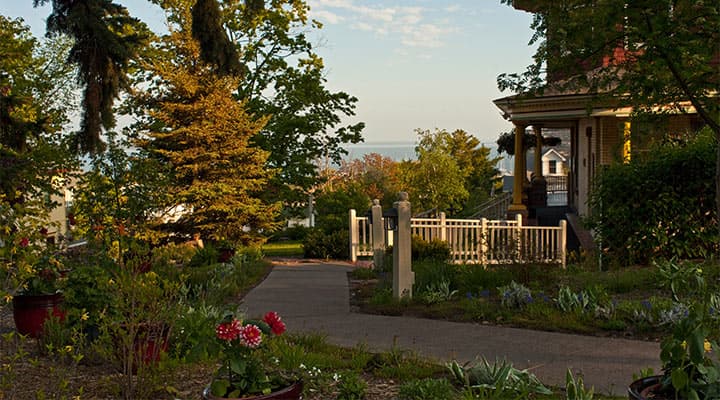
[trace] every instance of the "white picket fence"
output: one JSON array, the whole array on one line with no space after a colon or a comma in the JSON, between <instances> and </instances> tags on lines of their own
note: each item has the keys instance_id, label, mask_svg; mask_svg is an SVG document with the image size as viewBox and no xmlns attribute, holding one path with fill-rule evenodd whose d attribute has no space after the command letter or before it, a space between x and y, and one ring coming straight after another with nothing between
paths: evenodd
<instances>
[{"instance_id":1,"label":"white picket fence","mask_svg":"<svg viewBox=\"0 0 720 400\"><path fill-rule=\"evenodd\" d=\"M567 228L566 221L562 220L558 226L547 227L541 226L523 226L520 216L515 220L459 219L447 219L442 212L439 218L411 218L412 235L420 237L427 241L438 239L448 243L451 254L451 258L454 263L476 264L553 263L566 267L566 236ZM355 210L350 210L350 241L351 259L354 263L360 256L373 256L373 247L372 228L367 217L358 217ZM390 232L386 232L386 238L392 236Z\"/></svg>"}]
</instances>

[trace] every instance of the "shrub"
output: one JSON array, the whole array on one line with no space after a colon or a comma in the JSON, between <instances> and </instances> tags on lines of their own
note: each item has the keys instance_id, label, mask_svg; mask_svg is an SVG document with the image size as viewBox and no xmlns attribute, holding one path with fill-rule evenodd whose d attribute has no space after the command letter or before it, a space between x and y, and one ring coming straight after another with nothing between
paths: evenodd
<instances>
[{"instance_id":1,"label":"shrub","mask_svg":"<svg viewBox=\"0 0 720 400\"><path fill-rule=\"evenodd\" d=\"M196 267L209 266L214 264L218 262L219 252L212 244L208 243L209 244L205 244L204 248L198 249L196 253L192 257L188 264L189 267Z\"/></svg>"},{"instance_id":2,"label":"shrub","mask_svg":"<svg viewBox=\"0 0 720 400\"><path fill-rule=\"evenodd\" d=\"M717 251L719 242L717 229L718 219L715 208L715 168L717 144L708 129L700 132L694 139L681 144L676 143L659 145L650 150L650 157L636 157L628 164L615 164L608 167L599 174L590 195L589 204L593 211L586 224L598 233L604 247L614 258L627 264L642 263L659 258L703 258Z\"/></svg>"},{"instance_id":3,"label":"shrub","mask_svg":"<svg viewBox=\"0 0 720 400\"><path fill-rule=\"evenodd\" d=\"M347 230L342 231L338 231L328 234L319 229L315 229L310 231L303 242L303 247L304 257L309 258L334 259L349 259L349 235Z\"/></svg>"},{"instance_id":4,"label":"shrub","mask_svg":"<svg viewBox=\"0 0 720 400\"><path fill-rule=\"evenodd\" d=\"M450 259L450 249L447 242L437 239L432 239L431 241L427 241L418 236L412 236L411 249L412 259L417 261L428 260L442 261L444 262Z\"/></svg>"}]
</instances>

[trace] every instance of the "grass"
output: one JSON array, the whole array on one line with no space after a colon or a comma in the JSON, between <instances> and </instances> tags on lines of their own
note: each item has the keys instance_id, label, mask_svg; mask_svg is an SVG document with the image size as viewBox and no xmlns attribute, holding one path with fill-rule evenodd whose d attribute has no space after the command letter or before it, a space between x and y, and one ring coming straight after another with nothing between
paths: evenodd
<instances>
[{"instance_id":1,"label":"grass","mask_svg":"<svg viewBox=\"0 0 720 400\"><path fill-rule=\"evenodd\" d=\"M262 250L265 256L270 257L303 257L303 249L301 241L283 241L281 242L277 242L267 243L263 245Z\"/></svg>"}]
</instances>

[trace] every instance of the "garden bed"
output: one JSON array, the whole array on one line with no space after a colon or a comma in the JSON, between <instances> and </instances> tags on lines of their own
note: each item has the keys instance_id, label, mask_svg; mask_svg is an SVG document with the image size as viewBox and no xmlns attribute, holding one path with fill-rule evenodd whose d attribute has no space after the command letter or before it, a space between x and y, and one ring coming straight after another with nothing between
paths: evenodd
<instances>
[{"instance_id":1,"label":"garden bed","mask_svg":"<svg viewBox=\"0 0 720 400\"><path fill-rule=\"evenodd\" d=\"M565 270L549 266L503 266L484 269L480 266L455 266L433 261L422 261L413 265L416 277L412 300L397 301L392 299L388 272L378 274L357 270L348 274L352 311L374 314L405 316L496 325L607 337L616 337L655 341L667 333L673 317L683 312L671 300L670 291L661 285L660 267L638 267L601 271L572 266ZM717 286L718 266L708 263L704 268L709 277L706 281Z\"/></svg>"}]
</instances>

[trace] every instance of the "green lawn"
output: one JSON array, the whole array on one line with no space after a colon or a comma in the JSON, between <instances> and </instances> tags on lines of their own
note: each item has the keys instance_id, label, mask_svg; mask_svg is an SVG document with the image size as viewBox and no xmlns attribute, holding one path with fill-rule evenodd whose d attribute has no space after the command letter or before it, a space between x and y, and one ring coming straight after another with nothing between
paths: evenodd
<instances>
[{"instance_id":1,"label":"green lawn","mask_svg":"<svg viewBox=\"0 0 720 400\"><path fill-rule=\"evenodd\" d=\"M303 249L301 241L283 241L281 242L277 242L267 243L263 245L262 250L265 256L270 257L303 257Z\"/></svg>"}]
</instances>

